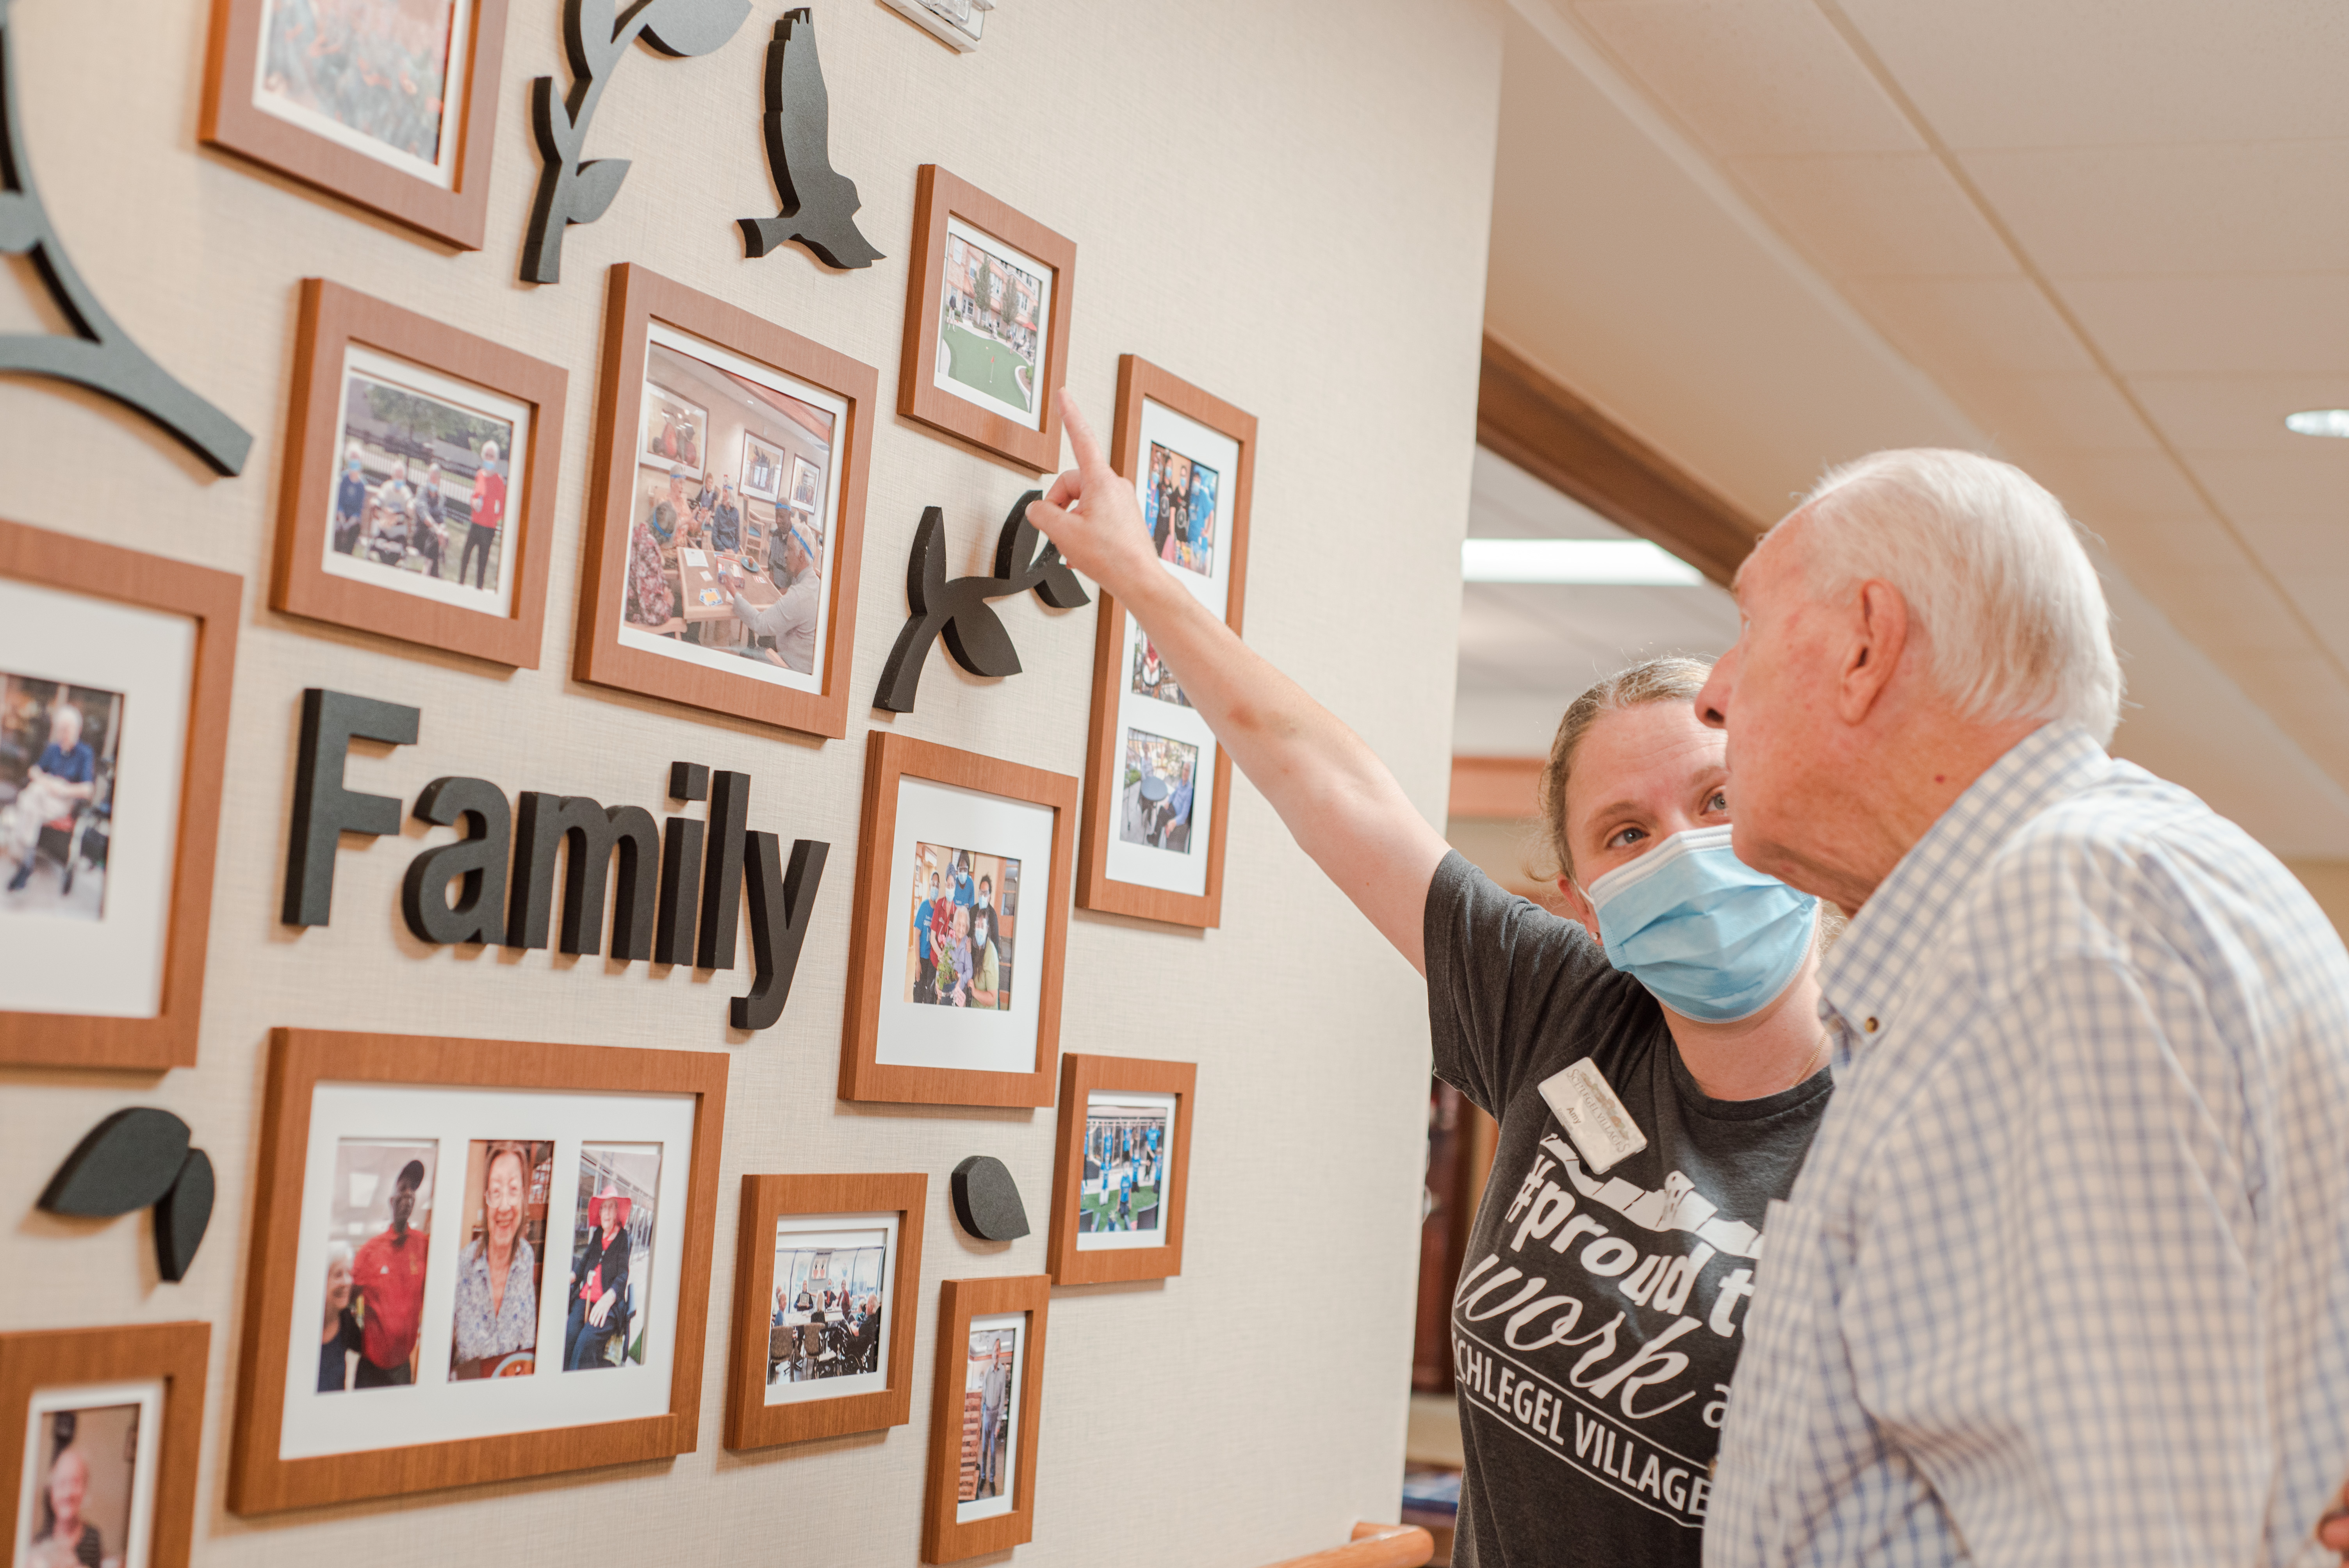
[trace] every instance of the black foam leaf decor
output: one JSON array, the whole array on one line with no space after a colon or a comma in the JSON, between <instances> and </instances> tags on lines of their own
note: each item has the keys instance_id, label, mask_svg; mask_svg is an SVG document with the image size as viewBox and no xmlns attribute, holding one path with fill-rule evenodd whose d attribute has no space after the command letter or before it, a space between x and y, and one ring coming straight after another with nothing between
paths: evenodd
<instances>
[{"instance_id":1,"label":"black foam leaf decor","mask_svg":"<svg viewBox=\"0 0 2349 1568\"><path fill-rule=\"evenodd\" d=\"M965 1231L978 1239L1008 1242L1026 1236L1031 1231L1017 1183L1002 1161L993 1157L976 1155L965 1159L953 1171L950 1181L952 1202L957 1220Z\"/></svg>"},{"instance_id":2,"label":"black foam leaf decor","mask_svg":"<svg viewBox=\"0 0 2349 1568\"><path fill-rule=\"evenodd\" d=\"M180 1117L160 1109L138 1107L117 1111L94 1127L67 1157L39 1197L37 1207L50 1212L69 1216L111 1218L153 1204L168 1193L188 1158L191 1131Z\"/></svg>"},{"instance_id":3,"label":"black foam leaf decor","mask_svg":"<svg viewBox=\"0 0 2349 1568\"><path fill-rule=\"evenodd\" d=\"M962 667L977 676L999 677L1018 674L1022 667L1007 629L987 602L1032 590L1049 607L1070 610L1092 602L1076 577L1028 518L1028 509L1042 493L1031 489L1016 500L999 534L993 576L945 579L946 543L942 510L926 508L917 529L907 571L907 595L911 613L885 665L873 706L893 713L913 711L921 672L931 642L943 635L950 654Z\"/></svg>"},{"instance_id":4,"label":"black foam leaf decor","mask_svg":"<svg viewBox=\"0 0 2349 1568\"><path fill-rule=\"evenodd\" d=\"M159 1272L163 1280L177 1283L184 1278L206 1232L214 1203L215 1181L212 1164L202 1149L191 1149L176 1181L155 1206L153 1232Z\"/></svg>"}]
</instances>

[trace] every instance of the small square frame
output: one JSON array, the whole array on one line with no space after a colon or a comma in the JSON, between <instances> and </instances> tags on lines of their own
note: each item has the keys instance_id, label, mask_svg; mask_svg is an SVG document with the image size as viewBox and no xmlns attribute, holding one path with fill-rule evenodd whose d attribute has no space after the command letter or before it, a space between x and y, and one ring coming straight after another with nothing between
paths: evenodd
<instances>
[{"instance_id":1,"label":"small square frame","mask_svg":"<svg viewBox=\"0 0 2349 1568\"><path fill-rule=\"evenodd\" d=\"M1056 1159L1047 1266L1055 1285L1089 1284L1177 1276L1181 1273L1187 1202L1191 1132L1195 1115L1196 1064L1071 1053L1062 1058ZM1091 1094L1097 1090L1173 1094L1176 1104L1170 1159L1173 1175L1162 1198L1164 1244L1151 1247L1081 1250L1077 1244L1083 1164L1082 1141Z\"/></svg>"},{"instance_id":2,"label":"small square frame","mask_svg":"<svg viewBox=\"0 0 2349 1568\"><path fill-rule=\"evenodd\" d=\"M467 80L454 132L460 139L452 189L444 189L269 113L252 103L251 79L231 63L257 60L266 0L213 0L198 132L200 140L462 250L479 250L483 242L509 0L474 0L471 38L465 53Z\"/></svg>"},{"instance_id":3,"label":"small square frame","mask_svg":"<svg viewBox=\"0 0 2349 1568\"><path fill-rule=\"evenodd\" d=\"M845 737L854 680L853 660L872 428L877 407L877 370L752 314L632 263L611 269L573 673L576 679L831 738ZM849 406L835 449L841 487L838 514L827 549L833 580L822 692L798 691L622 645L617 632L625 600L647 329L656 320L840 397Z\"/></svg>"},{"instance_id":4,"label":"small square frame","mask_svg":"<svg viewBox=\"0 0 2349 1568\"><path fill-rule=\"evenodd\" d=\"M1107 869L1121 795L1120 714L1126 676L1123 665L1126 613L1106 588L1100 589L1085 799L1075 898L1080 907L1203 929L1219 925L1231 778L1230 751L1219 743L1216 748L1205 892L1196 895L1112 879ZM1256 418L1138 356L1121 355L1112 449L1113 468L1131 484L1142 469L1140 448L1144 400L1154 401L1232 439L1239 449L1229 535L1226 622L1236 635L1242 631L1257 434Z\"/></svg>"},{"instance_id":5,"label":"small square frame","mask_svg":"<svg viewBox=\"0 0 2349 1568\"><path fill-rule=\"evenodd\" d=\"M259 1147L227 1501L231 1511L246 1515L674 1457L696 1448L729 1058L717 1053L287 1029L272 1030ZM674 1338L676 1345L668 1413L587 1425L290 1460L279 1457L287 1391L285 1346L292 1330L300 1216L314 1090L321 1081L694 1095L698 1097Z\"/></svg>"},{"instance_id":6,"label":"small square frame","mask_svg":"<svg viewBox=\"0 0 2349 1568\"><path fill-rule=\"evenodd\" d=\"M908 1423L927 1180L924 1173L901 1174L744 1174L742 1183L724 1446L739 1450L882 1429ZM900 1215L891 1293L887 1387L879 1392L770 1406L763 1401L777 1220L787 1215L890 1213Z\"/></svg>"},{"instance_id":7,"label":"small square frame","mask_svg":"<svg viewBox=\"0 0 2349 1568\"><path fill-rule=\"evenodd\" d=\"M518 668L539 667L568 375L563 368L325 279L303 280L270 600L272 609ZM512 590L504 617L440 603L366 581L330 573L321 565L331 520L326 502L340 448L346 349L356 343L532 406L527 453L508 456L510 501L507 525L520 530L512 553Z\"/></svg>"},{"instance_id":8,"label":"small square frame","mask_svg":"<svg viewBox=\"0 0 2349 1568\"><path fill-rule=\"evenodd\" d=\"M1071 863L1078 792L1076 779L875 729L869 736L838 1094L843 1099L952 1105L1042 1107L1051 1105L1058 1067L1058 1046L1069 910L1066 890ZM891 879L900 779L908 777L1028 802L1054 811L1047 929L1044 936L1034 1071L1020 1073L881 1064L876 1059L886 947L895 923Z\"/></svg>"},{"instance_id":9,"label":"small square frame","mask_svg":"<svg viewBox=\"0 0 2349 1568\"><path fill-rule=\"evenodd\" d=\"M947 1280L941 1284L930 1443L920 1556L925 1563L944 1563L1009 1549L1032 1540L1036 1459L1050 1279L1045 1275ZM963 1412L964 1376L970 1325L973 1318L1016 1312L1029 1314L1019 1393L1013 1508L1004 1514L963 1524L956 1522Z\"/></svg>"},{"instance_id":10,"label":"small square frame","mask_svg":"<svg viewBox=\"0 0 2349 1568\"><path fill-rule=\"evenodd\" d=\"M898 391L898 414L965 441L1034 474L1056 469L1061 448L1061 427L1056 395L1065 380L1070 323L1073 313L1076 250L1075 243L933 163L919 169L902 358ZM950 215L1032 256L1053 271L1050 315L1037 381L1043 414L1040 428L1032 430L935 386L942 310L942 272Z\"/></svg>"},{"instance_id":11,"label":"small square frame","mask_svg":"<svg viewBox=\"0 0 2349 1568\"><path fill-rule=\"evenodd\" d=\"M157 1071L195 1065L243 581L238 575L0 520L0 576L189 617L196 625L195 658L182 765L174 868L160 1008L148 1018L0 1011L0 1064Z\"/></svg>"},{"instance_id":12,"label":"small square frame","mask_svg":"<svg viewBox=\"0 0 2349 1568\"><path fill-rule=\"evenodd\" d=\"M190 1563L212 1326L202 1321L0 1334L0 1542L15 1542L31 1398L42 1388L158 1378L165 1384L148 1563L150 1568L184 1568Z\"/></svg>"}]
</instances>

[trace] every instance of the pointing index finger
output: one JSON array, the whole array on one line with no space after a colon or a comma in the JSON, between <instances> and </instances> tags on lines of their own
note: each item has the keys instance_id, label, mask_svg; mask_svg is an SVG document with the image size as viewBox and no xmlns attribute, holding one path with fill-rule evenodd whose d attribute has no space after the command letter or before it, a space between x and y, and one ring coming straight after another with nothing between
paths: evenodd
<instances>
[{"instance_id":1,"label":"pointing index finger","mask_svg":"<svg viewBox=\"0 0 2349 1568\"><path fill-rule=\"evenodd\" d=\"M1072 449L1081 470L1106 465L1106 459L1097 435L1071 393L1064 387L1060 391L1061 409Z\"/></svg>"}]
</instances>

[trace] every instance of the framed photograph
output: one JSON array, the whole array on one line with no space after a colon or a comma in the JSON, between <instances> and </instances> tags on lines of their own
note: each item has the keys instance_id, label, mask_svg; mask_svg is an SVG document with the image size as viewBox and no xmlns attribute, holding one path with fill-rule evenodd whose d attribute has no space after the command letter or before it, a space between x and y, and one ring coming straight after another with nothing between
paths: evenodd
<instances>
[{"instance_id":1,"label":"framed photograph","mask_svg":"<svg viewBox=\"0 0 2349 1568\"><path fill-rule=\"evenodd\" d=\"M1098 623L1087 780L1076 902L1082 907L1203 928L1219 923L1230 777L1229 758L1183 692L1180 676L1114 596L1102 592ZM1136 483L1143 518L1165 571L1236 632L1241 628L1256 434L1256 418L1130 354L1122 357L1112 454L1118 471Z\"/></svg>"},{"instance_id":2,"label":"framed photograph","mask_svg":"<svg viewBox=\"0 0 2349 1568\"><path fill-rule=\"evenodd\" d=\"M735 1281L735 1313L728 1395L726 1447L740 1449L883 1429L907 1423L926 1185L926 1175L913 1173L874 1175L744 1175Z\"/></svg>"},{"instance_id":3,"label":"framed photograph","mask_svg":"<svg viewBox=\"0 0 2349 1568\"><path fill-rule=\"evenodd\" d=\"M1052 1213L1048 1241L1048 1268L1056 1285L1170 1277L1181 1273L1190 1134L1195 1102L1195 1064L1070 1053L1062 1060Z\"/></svg>"},{"instance_id":4,"label":"framed photograph","mask_svg":"<svg viewBox=\"0 0 2349 1568\"><path fill-rule=\"evenodd\" d=\"M941 1285L932 1428L921 1555L924 1563L943 1563L1009 1549L1031 1540L1042 1373L1050 1280L1040 1275L947 1281Z\"/></svg>"},{"instance_id":5,"label":"framed photograph","mask_svg":"<svg viewBox=\"0 0 2349 1568\"><path fill-rule=\"evenodd\" d=\"M482 245L508 0L213 0L199 135L206 142L463 250Z\"/></svg>"},{"instance_id":6,"label":"framed photograph","mask_svg":"<svg viewBox=\"0 0 2349 1568\"><path fill-rule=\"evenodd\" d=\"M1058 466L1061 432L1054 397L1064 380L1076 256L1074 243L933 164L919 169L914 242L899 389L898 413L975 445L1031 472L1045 473Z\"/></svg>"},{"instance_id":7,"label":"framed photograph","mask_svg":"<svg viewBox=\"0 0 2349 1568\"><path fill-rule=\"evenodd\" d=\"M518 668L538 667L568 374L559 367L323 279L304 280L271 592L271 608Z\"/></svg>"},{"instance_id":8,"label":"framed photograph","mask_svg":"<svg viewBox=\"0 0 2349 1568\"><path fill-rule=\"evenodd\" d=\"M246 1302L229 1506L248 1514L666 1457L695 1447L728 1058L713 1054L276 1029L272 1037Z\"/></svg>"},{"instance_id":9,"label":"framed photograph","mask_svg":"<svg viewBox=\"0 0 2349 1568\"><path fill-rule=\"evenodd\" d=\"M957 1105L1047 1106L1053 1099L1077 784L1072 779L875 729L869 738L839 1091L842 1099Z\"/></svg>"},{"instance_id":10,"label":"framed photograph","mask_svg":"<svg viewBox=\"0 0 2349 1568\"><path fill-rule=\"evenodd\" d=\"M12 1546L7 1561L18 1568L184 1568L190 1559L211 1326L187 1322L0 1334L0 1533Z\"/></svg>"},{"instance_id":11,"label":"framed photograph","mask_svg":"<svg viewBox=\"0 0 2349 1568\"><path fill-rule=\"evenodd\" d=\"M241 577L91 541L0 521L0 1063L158 1071L195 1062L242 581Z\"/></svg>"},{"instance_id":12,"label":"framed photograph","mask_svg":"<svg viewBox=\"0 0 2349 1568\"><path fill-rule=\"evenodd\" d=\"M574 674L580 679L836 739L846 733L875 371L761 318L636 266L624 263L612 270ZM741 473L702 463L706 453L740 453ZM774 498L805 495L804 510L779 510Z\"/></svg>"}]
</instances>

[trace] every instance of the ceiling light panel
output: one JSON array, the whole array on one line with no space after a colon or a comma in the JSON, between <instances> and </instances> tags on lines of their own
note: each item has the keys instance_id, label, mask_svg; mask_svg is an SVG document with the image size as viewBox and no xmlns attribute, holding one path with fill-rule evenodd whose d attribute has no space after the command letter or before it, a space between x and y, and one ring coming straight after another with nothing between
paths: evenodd
<instances>
[{"instance_id":1,"label":"ceiling light panel","mask_svg":"<svg viewBox=\"0 0 2349 1568\"><path fill-rule=\"evenodd\" d=\"M1473 583L1643 586L1698 586L1706 581L1699 571L1647 541L1577 539L1471 539L1462 542L1463 580Z\"/></svg>"}]
</instances>

